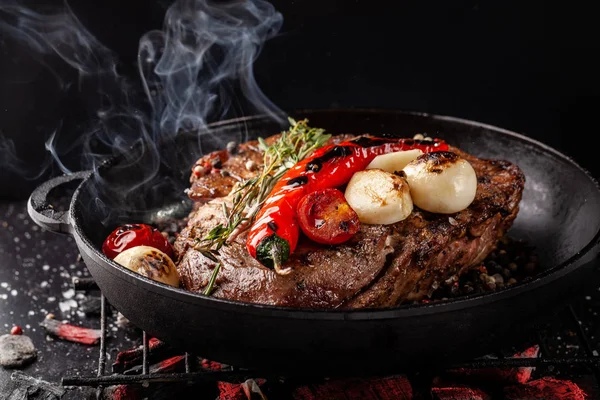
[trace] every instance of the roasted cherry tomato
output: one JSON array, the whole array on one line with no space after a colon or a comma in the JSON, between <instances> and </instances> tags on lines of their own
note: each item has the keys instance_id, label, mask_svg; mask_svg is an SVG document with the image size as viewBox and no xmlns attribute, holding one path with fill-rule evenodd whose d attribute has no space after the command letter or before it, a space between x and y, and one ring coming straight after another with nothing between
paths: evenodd
<instances>
[{"instance_id":1,"label":"roasted cherry tomato","mask_svg":"<svg viewBox=\"0 0 600 400\"><path fill-rule=\"evenodd\" d=\"M307 237L316 242L324 244L339 244L348 240L359 231L359 220L356 213L347 202L342 192L333 188L328 188L310 193L304 196L298 204L298 219L300 227Z\"/></svg>"},{"instance_id":2,"label":"roasted cherry tomato","mask_svg":"<svg viewBox=\"0 0 600 400\"><path fill-rule=\"evenodd\" d=\"M103 253L110 258L113 259L120 253L127 249L141 245L153 247L160 250L172 258L174 254L171 245L158 229L146 224L126 224L114 230L107 238L103 244L102 249Z\"/></svg>"}]
</instances>

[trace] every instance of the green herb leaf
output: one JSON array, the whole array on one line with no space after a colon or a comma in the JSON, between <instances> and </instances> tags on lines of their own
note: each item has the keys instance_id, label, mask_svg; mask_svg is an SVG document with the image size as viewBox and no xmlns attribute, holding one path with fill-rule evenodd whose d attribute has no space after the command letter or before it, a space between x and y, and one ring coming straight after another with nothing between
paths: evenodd
<instances>
[{"instance_id":1,"label":"green herb leaf","mask_svg":"<svg viewBox=\"0 0 600 400\"><path fill-rule=\"evenodd\" d=\"M210 296L213 292L217 276L220 270L221 264L222 263L217 263L214 268L210 278L207 286L203 293L205 295Z\"/></svg>"}]
</instances>

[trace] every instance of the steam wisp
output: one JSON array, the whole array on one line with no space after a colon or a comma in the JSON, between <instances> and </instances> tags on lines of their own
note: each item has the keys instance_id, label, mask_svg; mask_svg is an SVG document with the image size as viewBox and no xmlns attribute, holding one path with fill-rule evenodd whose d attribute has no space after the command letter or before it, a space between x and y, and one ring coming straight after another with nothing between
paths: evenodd
<instances>
[{"instance_id":1,"label":"steam wisp","mask_svg":"<svg viewBox=\"0 0 600 400\"><path fill-rule=\"evenodd\" d=\"M33 11L17 0L4 0L0 6L0 32L23 44L43 62L43 56L57 56L78 73L78 82L65 81L58 73L54 74L60 87L66 91L95 85L95 104L89 110L89 123L75 143L63 143L60 127L50 127L45 146L63 172L71 173L58 156L78 151L82 152L80 169L96 169L111 155L126 160L119 165L144 163L143 173L128 180L127 187L119 187L113 205L102 209L144 207L139 201L132 203L130 194L141 196L137 189L152 183L153 187L183 192L183 188L158 176L159 168L169 168L175 154L169 155L159 149L159 144L175 140L181 132L198 131L198 141L213 133L207 128L208 122L232 116L241 116L248 112L265 114L283 122L280 111L259 89L253 74L253 64L266 40L276 35L282 25L282 17L269 2L261 0L242 0L212 2L207 0L177 0L166 12L162 30L148 32L139 41L138 58L138 78L124 77L118 73L119 63L115 54L96 39L80 21L66 3L61 9L48 12ZM8 139L0 140L1 162L16 167L20 166L14 147ZM101 174L97 174L97 185L100 189L105 182ZM132 146L144 150L132 152Z\"/></svg>"}]
</instances>

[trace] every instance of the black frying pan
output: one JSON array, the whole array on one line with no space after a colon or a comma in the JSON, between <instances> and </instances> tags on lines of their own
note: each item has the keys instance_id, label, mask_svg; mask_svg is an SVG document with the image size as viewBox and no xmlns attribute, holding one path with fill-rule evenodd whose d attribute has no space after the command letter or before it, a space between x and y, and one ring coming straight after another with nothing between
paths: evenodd
<instances>
[{"instance_id":1,"label":"black frying pan","mask_svg":"<svg viewBox=\"0 0 600 400\"><path fill-rule=\"evenodd\" d=\"M509 131L478 123L447 117L388 111L325 110L297 113L298 118L308 117L312 126L323 127L333 133L366 133L410 137L419 132L442 138L456 146L480 157L511 160L522 168L527 180L520 211L511 231L513 237L527 240L536 247L545 270L532 280L486 294L469 296L438 303L366 310L319 310L273 307L217 299L160 284L136 274L116 264L101 253L100 245L108 233L119 224L130 222L155 223L166 216L186 215L190 206L183 191L187 184L189 168L201 152L224 146L228 140L270 135L280 131L280 125L261 117L242 118L213 125L210 135L183 134L164 148L162 163L153 165L150 155L135 148L125 156L113 160L92 173L86 172L55 178L36 189L29 200L29 213L36 223L48 230L72 234L88 268L110 303L136 325L154 336L208 358L234 365L282 372L307 371L330 374L396 372L410 366L443 362L483 354L512 339L518 339L534 319L553 312L563 301L576 292L594 269L600 249L600 189L592 177L569 158L543 144ZM48 208L47 195L53 188L75 180L82 181L73 195L68 213L54 212ZM143 179L154 166L159 173L131 191L129 187Z\"/></svg>"}]
</instances>

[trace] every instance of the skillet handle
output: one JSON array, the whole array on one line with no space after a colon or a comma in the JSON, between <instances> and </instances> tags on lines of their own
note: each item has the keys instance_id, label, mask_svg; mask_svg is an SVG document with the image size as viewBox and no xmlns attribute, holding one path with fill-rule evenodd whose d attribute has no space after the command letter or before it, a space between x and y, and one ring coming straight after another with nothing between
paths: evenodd
<instances>
[{"instance_id":1,"label":"skillet handle","mask_svg":"<svg viewBox=\"0 0 600 400\"><path fill-rule=\"evenodd\" d=\"M60 176L51 179L43 183L34 190L28 200L27 206L28 214L35 223L46 230L53 232L66 234L71 233L71 226L69 216L69 210L63 211L55 210L48 202L48 196L51 191L56 188L67 183L78 180L83 180L87 178L91 175L92 171L82 171Z\"/></svg>"}]
</instances>

